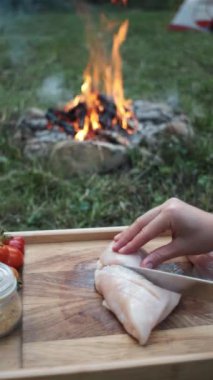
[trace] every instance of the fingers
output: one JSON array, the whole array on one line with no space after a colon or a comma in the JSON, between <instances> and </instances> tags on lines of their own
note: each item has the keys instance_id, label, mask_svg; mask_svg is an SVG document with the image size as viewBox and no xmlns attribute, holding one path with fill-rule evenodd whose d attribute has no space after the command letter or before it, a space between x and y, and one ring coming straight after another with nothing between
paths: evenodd
<instances>
[{"instance_id":1,"label":"fingers","mask_svg":"<svg viewBox=\"0 0 213 380\"><path fill-rule=\"evenodd\" d=\"M205 260L209 262L213 267L213 251L203 254L195 255L189 255L188 257L189 261L193 264L195 264L201 260Z\"/></svg>"},{"instance_id":2,"label":"fingers","mask_svg":"<svg viewBox=\"0 0 213 380\"><path fill-rule=\"evenodd\" d=\"M123 233L123 232L120 233L114 236L113 240L116 242L117 241L118 241Z\"/></svg>"},{"instance_id":3,"label":"fingers","mask_svg":"<svg viewBox=\"0 0 213 380\"><path fill-rule=\"evenodd\" d=\"M137 221L130 226L127 230L122 233L119 239L119 240L116 241L112 248L113 248L114 251L120 252L121 248L127 245L129 241L131 241L141 230L141 222L138 218Z\"/></svg>"},{"instance_id":4,"label":"fingers","mask_svg":"<svg viewBox=\"0 0 213 380\"><path fill-rule=\"evenodd\" d=\"M138 233L137 234L134 238L127 243L123 248L119 249L119 253L124 254L128 254L132 253L136 251L142 246L152 239L157 236L161 233L168 229L169 220L162 214L164 213L160 213Z\"/></svg>"},{"instance_id":5,"label":"fingers","mask_svg":"<svg viewBox=\"0 0 213 380\"><path fill-rule=\"evenodd\" d=\"M114 239L115 240L115 244L113 246L113 250L117 252L124 253L128 253L126 252L120 252L121 248L125 246L139 234L143 228L145 226L154 218L160 213L160 206L157 207L149 211L142 216L137 219L131 226L121 233L117 235Z\"/></svg>"},{"instance_id":6,"label":"fingers","mask_svg":"<svg viewBox=\"0 0 213 380\"><path fill-rule=\"evenodd\" d=\"M149 269L155 268L162 263L167 260L178 256L182 256L182 252L178 249L177 244L173 241L168 244L158 248L152 252L148 254L148 256L142 261L141 265L142 267L151 268Z\"/></svg>"},{"instance_id":7,"label":"fingers","mask_svg":"<svg viewBox=\"0 0 213 380\"><path fill-rule=\"evenodd\" d=\"M210 253L197 255L189 256L189 259L192 264L193 264L194 268L195 275L203 277L203 278L213 280L213 252L208 252Z\"/></svg>"}]
</instances>

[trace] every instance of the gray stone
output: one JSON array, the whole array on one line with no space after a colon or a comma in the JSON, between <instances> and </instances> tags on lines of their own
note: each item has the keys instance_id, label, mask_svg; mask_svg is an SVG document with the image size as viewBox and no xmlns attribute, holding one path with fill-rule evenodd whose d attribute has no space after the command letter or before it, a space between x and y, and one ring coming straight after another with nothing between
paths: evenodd
<instances>
[{"instance_id":1,"label":"gray stone","mask_svg":"<svg viewBox=\"0 0 213 380\"><path fill-rule=\"evenodd\" d=\"M167 125L167 129L171 134L175 134L179 136L181 136L186 139L191 139L194 135L194 131L188 119L185 115L181 115L178 117L176 117L171 120Z\"/></svg>"},{"instance_id":2,"label":"gray stone","mask_svg":"<svg viewBox=\"0 0 213 380\"><path fill-rule=\"evenodd\" d=\"M137 118L140 122L152 121L151 122L159 124L171 120L174 114L174 111L172 107L167 104L163 103L154 103L146 101L138 100L134 102L133 108Z\"/></svg>"},{"instance_id":3,"label":"gray stone","mask_svg":"<svg viewBox=\"0 0 213 380\"><path fill-rule=\"evenodd\" d=\"M55 145L50 155L50 159L49 161L53 171L58 174L62 175L64 178L68 178L74 174L87 173L105 173L115 169L126 163L128 159L127 149L122 146L103 142L93 141L78 142L69 140L71 141L61 142Z\"/></svg>"},{"instance_id":4,"label":"gray stone","mask_svg":"<svg viewBox=\"0 0 213 380\"><path fill-rule=\"evenodd\" d=\"M41 130L45 130L47 127L48 123L46 118L44 117L42 118L28 119L26 119L22 122L26 124L25 125L31 129L36 131Z\"/></svg>"},{"instance_id":5,"label":"gray stone","mask_svg":"<svg viewBox=\"0 0 213 380\"><path fill-rule=\"evenodd\" d=\"M28 109L27 109L24 114L24 118L27 119L41 119L45 117L45 111L35 107L33 107Z\"/></svg>"},{"instance_id":6,"label":"gray stone","mask_svg":"<svg viewBox=\"0 0 213 380\"><path fill-rule=\"evenodd\" d=\"M39 140L35 138L31 138L31 140L30 138L25 146L24 145L23 152L26 157L30 159L39 158L44 159L48 159L51 152L52 148L54 144L50 142L44 141Z\"/></svg>"}]
</instances>

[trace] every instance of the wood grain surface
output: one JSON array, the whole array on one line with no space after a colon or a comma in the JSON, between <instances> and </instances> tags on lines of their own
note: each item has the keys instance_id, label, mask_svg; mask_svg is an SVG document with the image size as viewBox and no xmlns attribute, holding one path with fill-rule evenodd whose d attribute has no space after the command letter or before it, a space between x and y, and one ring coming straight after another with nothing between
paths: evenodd
<instances>
[{"instance_id":1,"label":"wood grain surface","mask_svg":"<svg viewBox=\"0 0 213 380\"><path fill-rule=\"evenodd\" d=\"M77 241L61 243L32 245L28 248L25 262L24 285L23 324L23 364L25 368L47 366L66 365L70 363L77 364L104 361L108 358L112 361L122 359L151 357L194 352L211 352L213 339L213 310L212 295L208 286L198 298L196 290L185 295L176 309L169 318L157 327L146 348L141 347L131 338L127 335L113 314L102 306L102 299L96 292L94 286L94 272L97 259L108 244L108 240L98 240L96 241ZM150 243L146 247L148 251L159 245L165 244L168 238L162 237ZM109 350L111 344L113 349Z\"/></svg>"},{"instance_id":2,"label":"wood grain surface","mask_svg":"<svg viewBox=\"0 0 213 380\"><path fill-rule=\"evenodd\" d=\"M14 332L6 337L0 339L0 372L5 370L13 370L18 369L22 367L22 341L21 330L20 325L19 325Z\"/></svg>"},{"instance_id":3,"label":"wood grain surface","mask_svg":"<svg viewBox=\"0 0 213 380\"><path fill-rule=\"evenodd\" d=\"M63 231L54 237L54 231L39 233L27 233L27 242L23 280L23 312L22 329L17 330L10 336L0 340L0 379L55 379L88 380L93 379L114 380L118 378L134 380L143 378L169 380L203 379L208 380L212 379L213 363L213 297L212 286L195 287L186 291L174 312L153 331L147 346L141 348L135 340L128 336L116 318L102 306L102 299L94 289L94 272L97 259L115 234L119 231L120 228L95 230L93 240L91 228L84 233L79 229L76 236L73 231ZM168 237L162 236L149 243L145 248L149 251L168 242ZM180 263L186 263L186 258L179 258Z\"/></svg>"}]
</instances>

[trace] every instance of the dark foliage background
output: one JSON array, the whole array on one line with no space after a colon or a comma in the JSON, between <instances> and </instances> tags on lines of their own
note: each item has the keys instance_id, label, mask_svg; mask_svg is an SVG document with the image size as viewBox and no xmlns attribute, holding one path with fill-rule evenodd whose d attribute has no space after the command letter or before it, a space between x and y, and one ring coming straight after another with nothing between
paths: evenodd
<instances>
[{"instance_id":1,"label":"dark foliage background","mask_svg":"<svg viewBox=\"0 0 213 380\"><path fill-rule=\"evenodd\" d=\"M85 0L81 1L75 0L60 0L62 1L56 0L0 0L0 7L9 8L15 10L22 9L26 11L32 11L53 10L74 9L76 5L80 3L80 2L89 3L96 5L110 5L110 0ZM182 0L162 0L164 1L158 0L129 0L128 5L127 4L128 9L134 8L136 7L148 10L174 10L178 7ZM117 7L120 8L122 5Z\"/></svg>"}]
</instances>

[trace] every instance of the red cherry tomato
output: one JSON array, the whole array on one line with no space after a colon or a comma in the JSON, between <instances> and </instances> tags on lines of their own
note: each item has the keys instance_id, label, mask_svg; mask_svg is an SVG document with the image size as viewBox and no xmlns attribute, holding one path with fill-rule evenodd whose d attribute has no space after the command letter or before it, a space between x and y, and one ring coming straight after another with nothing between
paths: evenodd
<instances>
[{"instance_id":1,"label":"red cherry tomato","mask_svg":"<svg viewBox=\"0 0 213 380\"><path fill-rule=\"evenodd\" d=\"M5 236L7 237L4 236L2 237L1 238L1 243L7 245L9 244L9 242L12 238L13 237Z\"/></svg>"},{"instance_id":2,"label":"red cherry tomato","mask_svg":"<svg viewBox=\"0 0 213 380\"><path fill-rule=\"evenodd\" d=\"M19 240L15 238L13 238L9 241L8 245L16 248L22 252L23 254L24 252L24 247L23 243Z\"/></svg>"},{"instance_id":3,"label":"red cherry tomato","mask_svg":"<svg viewBox=\"0 0 213 380\"><path fill-rule=\"evenodd\" d=\"M13 236L13 239L19 241L20 243L20 245L21 243L24 248L25 242L25 241L23 237L19 236L15 236L14 238Z\"/></svg>"},{"instance_id":4,"label":"red cherry tomato","mask_svg":"<svg viewBox=\"0 0 213 380\"><path fill-rule=\"evenodd\" d=\"M7 246L8 250L8 255L6 264L13 267L17 269L21 268L23 265L23 261L24 261L22 252L16 248L9 245Z\"/></svg>"},{"instance_id":5,"label":"red cherry tomato","mask_svg":"<svg viewBox=\"0 0 213 380\"><path fill-rule=\"evenodd\" d=\"M8 248L6 245L0 245L0 262L2 262L6 264L7 262L9 253Z\"/></svg>"}]
</instances>

